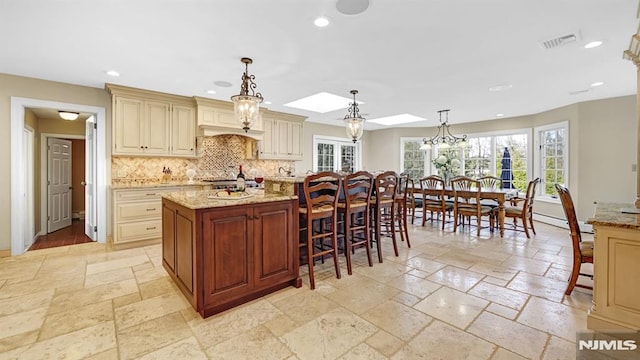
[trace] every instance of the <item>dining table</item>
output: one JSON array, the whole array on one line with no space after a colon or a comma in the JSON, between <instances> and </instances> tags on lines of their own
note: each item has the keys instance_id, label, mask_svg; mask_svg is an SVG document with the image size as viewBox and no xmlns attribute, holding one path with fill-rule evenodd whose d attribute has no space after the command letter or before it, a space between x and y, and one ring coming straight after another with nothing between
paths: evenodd
<instances>
[{"instance_id":1,"label":"dining table","mask_svg":"<svg viewBox=\"0 0 640 360\"><path fill-rule=\"evenodd\" d=\"M498 206L498 223L500 231L500 237L504 237L505 211L505 201L518 197L518 189L483 188L480 188L480 198L484 200L493 200L497 202ZM446 197L453 198L454 194L454 189L447 185L444 192ZM422 188L417 184L414 188L414 194L422 194Z\"/></svg>"}]
</instances>

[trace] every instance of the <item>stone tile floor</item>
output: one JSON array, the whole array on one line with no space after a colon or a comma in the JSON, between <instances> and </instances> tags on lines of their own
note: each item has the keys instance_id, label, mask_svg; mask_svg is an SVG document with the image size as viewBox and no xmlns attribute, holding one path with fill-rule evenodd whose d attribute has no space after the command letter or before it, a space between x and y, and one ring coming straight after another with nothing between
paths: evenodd
<instances>
[{"instance_id":1,"label":"stone tile floor","mask_svg":"<svg viewBox=\"0 0 640 360\"><path fill-rule=\"evenodd\" d=\"M354 274L347 276L346 265L341 257L342 278L336 280L331 259L316 266L316 291L309 290L306 266L302 267L304 285L301 289L288 288L204 320L193 310L161 267L161 245L117 251L106 251L104 245L93 243L33 251L18 257L0 259L0 359L425 359L571 359L576 357L575 333L586 328L587 309L591 306L591 290L576 289L570 297L563 296L569 274L572 253L568 230L536 223L538 234L527 240L524 234L507 231L503 239L484 230L479 238L467 228L457 234L428 223L425 227L415 226L410 229L411 249L400 243L400 257L393 256L389 238L384 240L385 263L377 263L374 250L374 267L367 267L363 249L356 252Z\"/></svg>"}]
</instances>

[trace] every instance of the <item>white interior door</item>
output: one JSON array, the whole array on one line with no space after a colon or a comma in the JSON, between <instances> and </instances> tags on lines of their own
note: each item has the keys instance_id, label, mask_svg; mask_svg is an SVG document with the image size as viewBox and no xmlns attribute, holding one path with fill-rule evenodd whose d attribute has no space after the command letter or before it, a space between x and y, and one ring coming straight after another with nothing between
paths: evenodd
<instances>
[{"instance_id":1,"label":"white interior door","mask_svg":"<svg viewBox=\"0 0 640 360\"><path fill-rule=\"evenodd\" d=\"M71 141L57 138L48 138L47 186L48 192L48 233L52 232L71 225L72 218L71 209Z\"/></svg>"},{"instance_id":2,"label":"white interior door","mask_svg":"<svg viewBox=\"0 0 640 360\"><path fill-rule=\"evenodd\" d=\"M85 190L85 234L94 241L97 241L97 204L96 200L97 188L95 178L96 180L96 163L95 159L96 153L96 136L95 138L96 126L95 119L92 115L86 122L85 153L85 178L84 182Z\"/></svg>"}]
</instances>

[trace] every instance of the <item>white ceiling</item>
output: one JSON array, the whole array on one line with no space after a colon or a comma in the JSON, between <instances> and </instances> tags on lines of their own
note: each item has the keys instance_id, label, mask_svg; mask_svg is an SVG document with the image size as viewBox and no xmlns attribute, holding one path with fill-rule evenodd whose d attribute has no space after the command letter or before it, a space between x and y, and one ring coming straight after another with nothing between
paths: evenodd
<instances>
[{"instance_id":1,"label":"white ceiling","mask_svg":"<svg viewBox=\"0 0 640 360\"><path fill-rule=\"evenodd\" d=\"M638 26L636 0L372 0L368 10L358 15L343 15L336 10L336 0L93 0L0 0L0 72L101 88L107 82L182 95L210 97L226 100L239 92L241 74L244 70L240 57L251 57L254 61L248 71L256 77L257 90L271 103L267 108L309 116L309 121L341 125L346 109L320 114L283 107L285 103L323 91L350 98L350 89L359 89L360 113L369 119L407 113L429 119L404 126L432 126L437 124L437 110L450 109L450 124L495 119L498 112L510 117L535 113L578 102L636 93L636 66L621 58ZM578 35L576 42L554 49L544 49L539 42L571 33ZM313 19L323 14L333 21L327 28L315 28ZM604 40L604 45L594 49L584 49L583 45L593 40ZM499 85L513 85L509 90L492 92L488 88ZM214 85L213 81L227 81L234 85L225 88ZM104 73L112 68L122 75L116 79ZM595 81L603 81L606 85L590 88ZM380 129L379 125L368 123L366 129ZM215 95L206 94L211 89L218 91Z\"/></svg>"}]
</instances>

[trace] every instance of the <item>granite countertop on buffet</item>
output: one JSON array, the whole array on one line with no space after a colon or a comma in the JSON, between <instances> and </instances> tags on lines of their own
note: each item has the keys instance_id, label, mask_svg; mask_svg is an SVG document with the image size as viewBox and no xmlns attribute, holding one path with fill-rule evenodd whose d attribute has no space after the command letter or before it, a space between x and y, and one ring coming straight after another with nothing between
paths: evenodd
<instances>
[{"instance_id":1,"label":"granite countertop on buffet","mask_svg":"<svg viewBox=\"0 0 640 360\"><path fill-rule=\"evenodd\" d=\"M587 223L593 225L608 226L632 229L640 229L640 214L628 213L623 213L621 209L627 209L630 211L637 210L633 204L619 203L597 203L595 215L587 220Z\"/></svg>"},{"instance_id":2,"label":"granite countertop on buffet","mask_svg":"<svg viewBox=\"0 0 640 360\"><path fill-rule=\"evenodd\" d=\"M113 189L143 188L160 187L192 186L204 186L211 185L211 183L203 181L197 180L190 182L188 180L162 181L151 179L137 179L133 180L113 180L111 187Z\"/></svg>"},{"instance_id":3,"label":"granite countertop on buffet","mask_svg":"<svg viewBox=\"0 0 640 360\"><path fill-rule=\"evenodd\" d=\"M263 190L258 190L252 189L247 192L234 196L232 192L230 196L218 197L218 193L225 193L225 191L215 190L208 190L188 191L174 192L162 194L162 197L192 210L220 207L243 205L281 201L292 200L299 199L294 195L265 194Z\"/></svg>"}]
</instances>

